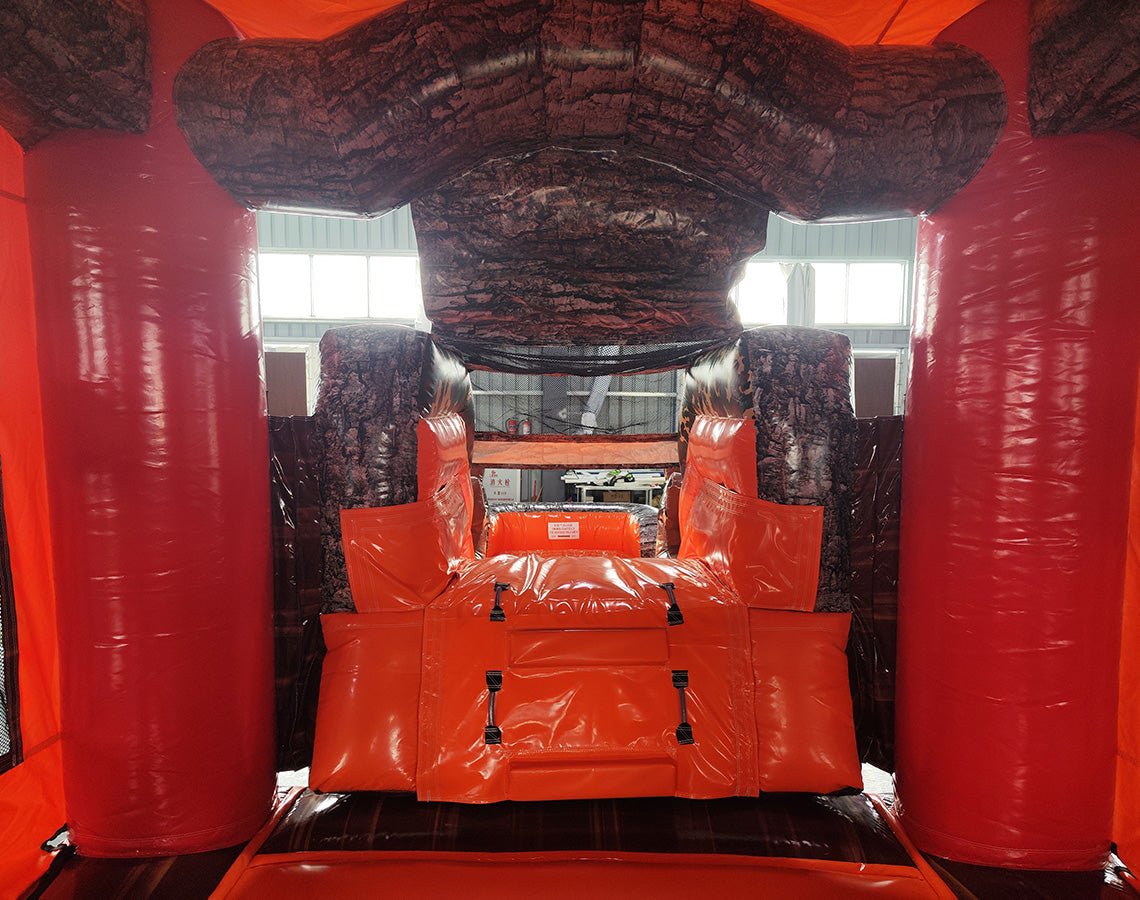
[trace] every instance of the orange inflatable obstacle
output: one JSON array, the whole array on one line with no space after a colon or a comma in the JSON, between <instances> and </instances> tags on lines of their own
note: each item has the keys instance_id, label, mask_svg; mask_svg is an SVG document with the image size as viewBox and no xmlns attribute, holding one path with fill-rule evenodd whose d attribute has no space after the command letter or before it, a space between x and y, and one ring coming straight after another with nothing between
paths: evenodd
<instances>
[{"instance_id":1,"label":"orange inflatable obstacle","mask_svg":"<svg viewBox=\"0 0 1140 900\"><path fill-rule=\"evenodd\" d=\"M782 505L746 496L714 480L755 485L755 430L747 420L712 420L699 415L690 433L680 559L637 558L633 517L603 513L523 512L505 520L504 537L488 539L488 557L475 559L469 536L472 505L465 462L459 461L436 493L415 503L341 511L345 556L355 611L324 615L326 657L310 785L320 791L415 789L420 799L477 802L667 795L707 798L792 790L827 792L861 786L845 655L849 614L813 612L819 574L822 509ZM448 446L463 446L462 421L453 416L448 427L421 428L420 472L436 477ZM492 552L492 548L557 532L571 523L586 531L597 549L560 552L554 540L536 542L553 548L520 555ZM627 557L610 547L614 534L627 536Z\"/></svg>"}]
</instances>

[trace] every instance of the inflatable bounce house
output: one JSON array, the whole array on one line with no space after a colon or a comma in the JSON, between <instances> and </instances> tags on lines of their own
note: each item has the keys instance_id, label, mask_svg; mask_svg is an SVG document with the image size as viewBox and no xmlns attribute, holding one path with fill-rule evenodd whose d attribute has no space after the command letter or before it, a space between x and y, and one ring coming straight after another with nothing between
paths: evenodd
<instances>
[{"instance_id":1,"label":"inflatable bounce house","mask_svg":"<svg viewBox=\"0 0 1140 900\"><path fill-rule=\"evenodd\" d=\"M1133 216L1140 197L1140 4L1126 0L383 0L0 0L0 397L2 669L0 732L0 895L7 897L692 897L1100 897L1130 894L1140 855L1140 457L1136 440L1140 334L1140 256ZM855 420L849 338L806 326L743 328L728 294L765 241L769 212L805 222L920 216L904 445L898 420ZM429 331L371 323L334 328L322 338L320 394L313 417L267 419L253 210L375 217L411 203ZM474 430L471 371L592 375L683 371L681 421L667 435L485 435ZM641 460L672 471L661 510L627 503L485 503L480 466L629 466ZM894 773L894 792L863 793L862 762ZM285 771L307 770L307 786L278 787Z\"/></svg>"}]
</instances>

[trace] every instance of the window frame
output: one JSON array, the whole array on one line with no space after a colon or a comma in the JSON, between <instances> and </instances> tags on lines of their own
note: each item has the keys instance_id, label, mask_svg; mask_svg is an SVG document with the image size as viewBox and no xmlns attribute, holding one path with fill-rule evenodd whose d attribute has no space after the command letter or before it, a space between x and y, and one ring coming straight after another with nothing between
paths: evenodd
<instances>
[{"instance_id":1,"label":"window frame","mask_svg":"<svg viewBox=\"0 0 1140 900\"><path fill-rule=\"evenodd\" d=\"M746 320L741 312L739 293L740 288L747 276L747 267L754 264L769 264L777 266L794 263L798 261L788 259L754 256L745 262L745 273L732 287L730 291L730 299L735 309L742 326L747 329L758 327L781 327L795 324L795 318L787 288L787 279L784 277L784 322L765 323L752 320Z\"/></svg>"},{"instance_id":2,"label":"window frame","mask_svg":"<svg viewBox=\"0 0 1140 900\"><path fill-rule=\"evenodd\" d=\"M914 261L906 257L886 256L821 256L817 257L771 256L757 254L746 261L746 265L752 263L768 263L780 265L791 265L840 264L844 266L844 314L849 310L850 268L852 264L892 264L901 266L903 274L903 294L899 321L890 323L857 321L827 322L820 320L816 313L816 300L814 289L809 303L805 304L785 293L786 324L833 330L856 329L879 330L911 327L913 296ZM730 297L739 317L739 307L736 300L739 282L731 288ZM759 323L747 322L741 317L742 325L746 328L758 327Z\"/></svg>"},{"instance_id":3,"label":"window frame","mask_svg":"<svg viewBox=\"0 0 1140 900\"><path fill-rule=\"evenodd\" d=\"M816 314L816 298L813 291L808 326L825 329L872 329L909 328L911 324L911 308L913 300L913 261L907 258L866 256L868 257L805 258L801 259L781 259L782 262L801 262L811 264L841 264L845 265L844 280L844 308L845 316L849 314L851 266L861 264L894 264L902 267L903 277L901 308L899 321L891 322L844 321L840 322L821 321Z\"/></svg>"},{"instance_id":4,"label":"window frame","mask_svg":"<svg viewBox=\"0 0 1140 900\"><path fill-rule=\"evenodd\" d=\"M23 750L20 726L20 717L18 664L19 660L14 591L8 534L4 509L3 470L0 463L0 615L2 621L3 661L2 686L7 714L5 724L9 739L9 752L0 756L0 773L10 770L23 761Z\"/></svg>"},{"instance_id":5,"label":"window frame","mask_svg":"<svg viewBox=\"0 0 1140 900\"><path fill-rule=\"evenodd\" d=\"M261 300L260 282L258 286L258 306L261 319L279 322L311 321L316 322L335 322L339 324L356 324L381 323L410 325L419 328L427 323L426 312L423 317L402 317L373 315L374 302L371 282L372 260L377 257L409 257L419 261L419 253L406 251L353 251L326 249L311 249L259 248L257 252L258 259L265 256L302 256L308 258L309 291L309 313L303 316L284 316L265 313ZM343 256L362 257L365 261L365 279L368 316L363 317L334 318L315 314L314 258L320 256ZM421 309L422 305L422 289L421 285Z\"/></svg>"}]
</instances>

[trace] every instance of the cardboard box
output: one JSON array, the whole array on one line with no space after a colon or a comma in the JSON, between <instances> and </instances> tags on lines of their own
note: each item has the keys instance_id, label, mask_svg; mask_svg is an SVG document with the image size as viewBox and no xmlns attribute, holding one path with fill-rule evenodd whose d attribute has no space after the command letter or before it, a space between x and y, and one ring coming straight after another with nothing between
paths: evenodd
<instances>
[{"instance_id":1,"label":"cardboard box","mask_svg":"<svg viewBox=\"0 0 1140 900\"><path fill-rule=\"evenodd\" d=\"M602 502L625 503L631 502L632 498L632 491L627 491L617 490L602 492Z\"/></svg>"}]
</instances>

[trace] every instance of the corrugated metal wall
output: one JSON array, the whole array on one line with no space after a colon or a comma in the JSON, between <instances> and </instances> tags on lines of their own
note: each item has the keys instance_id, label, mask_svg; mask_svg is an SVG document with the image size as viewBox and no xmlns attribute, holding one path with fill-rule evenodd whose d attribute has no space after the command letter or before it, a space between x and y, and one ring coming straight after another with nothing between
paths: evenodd
<instances>
[{"instance_id":1,"label":"corrugated metal wall","mask_svg":"<svg viewBox=\"0 0 1140 900\"><path fill-rule=\"evenodd\" d=\"M257 212L258 241L261 249L315 252L386 252L415 253L417 249L409 206L402 207L380 218L367 220L267 212ZM778 259L883 259L910 260L914 258L917 232L917 218L850 224L803 224L770 215L766 246L757 258Z\"/></svg>"},{"instance_id":2,"label":"corrugated metal wall","mask_svg":"<svg viewBox=\"0 0 1140 900\"><path fill-rule=\"evenodd\" d=\"M541 428L542 412L542 377L480 371L472 372L472 381L475 397L475 418L477 431L505 431L507 419L529 420L536 433L547 429Z\"/></svg>"},{"instance_id":3,"label":"corrugated metal wall","mask_svg":"<svg viewBox=\"0 0 1140 900\"><path fill-rule=\"evenodd\" d=\"M417 246L409 207L404 206L382 217L370 220L268 212L257 212L258 248L265 250L296 250L305 252L404 253L417 253Z\"/></svg>"},{"instance_id":4,"label":"corrugated metal wall","mask_svg":"<svg viewBox=\"0 0 1140 900\"><path fill-rule=\"evenodd\" d=\"M913 218L861 223L823 224L806 224L789 221L773 214L769 216L766 247L756 259L857 260L913 260L916 252L917 219Z\"/></svg>"}]
</instances>

